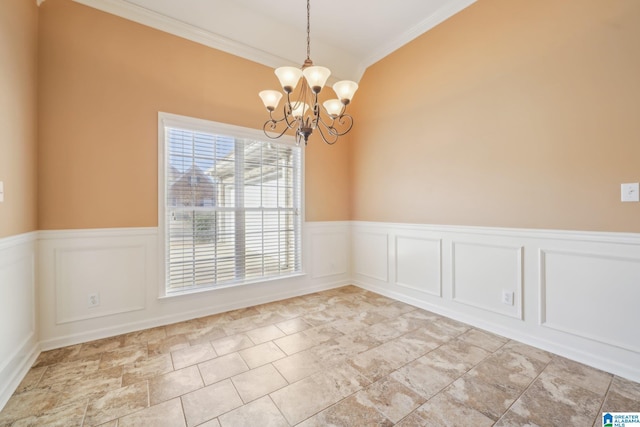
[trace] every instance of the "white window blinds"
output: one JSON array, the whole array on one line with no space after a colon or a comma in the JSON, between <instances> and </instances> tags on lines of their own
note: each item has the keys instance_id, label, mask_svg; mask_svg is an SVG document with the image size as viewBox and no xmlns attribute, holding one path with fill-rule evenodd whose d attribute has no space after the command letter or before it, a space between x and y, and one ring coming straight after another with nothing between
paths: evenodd
<instances>
[{"instance_id":1,"label":"white window blinds","mask_svg":"<svg viewBox=\"0 0 640 427\"><path fill-rule=\"evenodd\" d=\"M301 272L301 148L292 145L248 139L227 134L167 126L164 130L165 139L164 168L165 179L164 206L165 218L166 290L167 294L189 291L199 288L225 286Z\"/></svg>"}]
</instances>

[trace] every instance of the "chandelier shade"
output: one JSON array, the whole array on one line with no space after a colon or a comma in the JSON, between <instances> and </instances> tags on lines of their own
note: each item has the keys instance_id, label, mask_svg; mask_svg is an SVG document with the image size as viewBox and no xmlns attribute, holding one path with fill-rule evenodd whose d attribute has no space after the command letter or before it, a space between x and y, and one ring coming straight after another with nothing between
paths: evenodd
<instances>
[{"instance_id":1,"label":"chandelier shade","mask_svg":"<svg viewBox=\"0 0 640 427\"><path fill-rule=\"evenodd\" d=\"M263 130L266 136L273 139L281 138L288 130L294 131L298 145L303 139L307 145L310 134L317 130L324 142L330 145L334 144L340 136L344 135L350 131L353 125L353 118L345 113L347 105L351 102L358 87L357 83L347 80L339 81L333 85L333 89L338 99L330 99L319 105L319 96L331 75L331 71L327 67L315 66L310 58L310 0L307 0L307 57L301 68L286 66L277 68L275 72L284 93L273 90L264 90L258 93L269 113L269 119L263 124ZM274 114L284 94L286 96L281 118L275 118ZM299 90L295 91L299 84Z\"/></svg>"}]
</instances>

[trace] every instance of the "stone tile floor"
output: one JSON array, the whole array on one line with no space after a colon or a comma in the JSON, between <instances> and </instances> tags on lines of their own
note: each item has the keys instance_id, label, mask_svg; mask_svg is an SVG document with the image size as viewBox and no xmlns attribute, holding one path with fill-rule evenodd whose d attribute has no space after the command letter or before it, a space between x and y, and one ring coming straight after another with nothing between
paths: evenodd
<instances>
[{"instance_id":1,"label":"stone tile floor","mask_svg":"<svg viewBox=\"0 0 640 427\"><path fill-rule=\"evenodd\" d=\"M342 288L72 346L42 353L0 414L0 426L103 426L107 427L160 426L394 426L600 426L601 411L640 411L640 385L549 353L352 286Z\"/></svg>"}]
</instances>

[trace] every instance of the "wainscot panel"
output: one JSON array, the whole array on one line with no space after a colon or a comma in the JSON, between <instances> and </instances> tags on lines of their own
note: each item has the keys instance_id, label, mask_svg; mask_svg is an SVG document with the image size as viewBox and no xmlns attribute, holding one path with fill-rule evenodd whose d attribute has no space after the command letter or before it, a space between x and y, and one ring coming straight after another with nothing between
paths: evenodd
<instances>
[{"instance_id":1,"label":"wainscot panel","mask_svg":"<svg viewBox=\"0 0 640 427\"><path fill-rule=\"evenodd\" d=\"M37 232L0 239L0 323L2 330L0 337L0 409L4 406L39 354L38 339L36 324L35 297L35 258Z\"/></svg>"},{"instance_id":2,"label":"wainscot panel","mask_svg":"<svg viewBox=\"0 0 640 427\"><path fill-rule=\"evenodd\" d=\"M366 222L351 222L353 283L370 290L552 352L636 381L640 381L640 313L637 305L640 300L640 235L635 233L610 233L384 223Z\"/></svg>"}]
</instances>

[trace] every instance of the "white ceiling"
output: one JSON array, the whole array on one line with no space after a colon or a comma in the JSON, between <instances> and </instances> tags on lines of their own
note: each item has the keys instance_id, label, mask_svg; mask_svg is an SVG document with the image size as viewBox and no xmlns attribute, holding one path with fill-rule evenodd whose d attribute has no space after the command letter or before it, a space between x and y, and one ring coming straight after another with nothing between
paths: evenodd
<instances>
[{"instance_id":1,"label":"white ceiling","mask_svg":"<svg viewBox=\"0 0 640 427\"><path fill-rule=\"evenodd\" d=\"M306 0L74 0L80 3L229 52L272 67L284 65L301 65L306 56ZM338 79L359 80L367 67L471 4L477 0L404 0L400 1L378 0L311 0L311 57L315 64L329 67Z\"/></svg>"}]
</instances>

